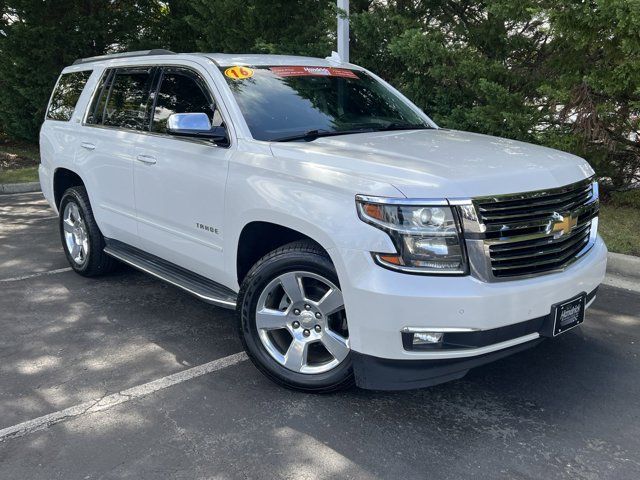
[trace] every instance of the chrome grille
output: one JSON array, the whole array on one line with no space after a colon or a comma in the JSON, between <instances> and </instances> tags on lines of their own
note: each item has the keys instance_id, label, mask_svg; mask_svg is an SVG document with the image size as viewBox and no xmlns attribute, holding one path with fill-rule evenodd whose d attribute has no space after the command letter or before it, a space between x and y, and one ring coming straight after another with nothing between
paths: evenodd
<instances>
[{"instance_id":1,"label":"chrome grille","mask_svg":"<svg viewBox=\"0 0 640 480\"><path fill-rule=\"evenodd\" d=\"M591 226L589 222L567 236L556 239L531 240L506 244L493 245L489 247L493 274L497 277L523 275L544 272L562 267L576 256L589 242Z\"/></svg>"},{"instance_id":2,"label":"chrome grille","mask_svg":"<svg viewBox=\"0 0 640 480\"><path fill-rule=\"evenodd\" d=\"M513 195L477 198L473 202L479 223L485 254L488 258L491 275L496 278L534 275L552 272L563 268L587 251L593 244L597 230L598 198L597 184L590 179L560 188Z\"/></svg>"}]
</instances>

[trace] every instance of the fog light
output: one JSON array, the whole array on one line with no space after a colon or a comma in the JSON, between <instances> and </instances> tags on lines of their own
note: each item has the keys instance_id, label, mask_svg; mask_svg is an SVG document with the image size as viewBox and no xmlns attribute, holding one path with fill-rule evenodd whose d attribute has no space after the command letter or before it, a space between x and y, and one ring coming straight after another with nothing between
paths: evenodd
<instances>
[{"instance_id":1,"label":"fog light","mask_svg":"<svg viewBox=\"0 0 640 480\"><path fill-rule=\"evenodd\" d=\"M412 343L414 346L423 345L429 345L436 344L441 342L443 337L443 333L439 332L414 332L413 335Z\"/></svg>"}]
</instances>

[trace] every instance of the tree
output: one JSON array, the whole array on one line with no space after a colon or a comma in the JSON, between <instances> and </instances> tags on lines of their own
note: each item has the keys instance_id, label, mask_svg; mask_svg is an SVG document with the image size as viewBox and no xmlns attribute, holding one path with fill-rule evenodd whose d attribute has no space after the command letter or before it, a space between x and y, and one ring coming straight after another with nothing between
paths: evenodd
<instances>
[{"instance_id":1,"label":"tree","mask_svg":"<svg viewBox=\"0 0 640 480\"><path fill-rule=\"evenodd\" d=\"M151 31L152 20L161 17L160 5L157 1L65 0L7 0L0 4L0 123L4 132L13 137L32 141L36 140L50 93L61 70L78 58L131 48L141 48L151 43L144 38Z\"/></svg>"},{"instance_id":2,"label":"tree","mask_svg":"<svg viewBox=\"0 0 640 480\"><path fill-rule=\"evenodd\" d=\"M335 15L335 0L247 0L240 2L236 0L220 0L213 2L209 0L192 0L191 7L195 13L187 20L192 29L202 34L197 41L198 50L207 52L262 53L294 54L320 56L327 56L334 49Z\"/></svg>"},{"instance_id":3,"label":"tree","mask_svg":"<svg viewBox=\"0 0 640 480\"><path fill-rule=\"evenodd\" d=\"M197 11L194 7L192 0L167 0L162 3L162 14L154 23L152 30L153 34L147 35L147 39L155 38L153 48L166 48L172 51L179 52L193 52L198 51L198 43L203 40L203 35L200 31L193 28L194 18L198 15ZM202 22L194 22L198 24L205 23L204 18Z\"/></svg>"},{"instance_id":4,"label":"tree","mask_svg":"<svg viewBox=\"0 0 640 480\"><path fill-rule=\"evenodd\" d=\"M581 2L563 0L554 3L554 8L548 10L552 37L552 54L547 63L545 75L540 89L547 99L545 111L548 128L543 132L544 142L570 150L589 159L600 175L610 177L613 188L620 188L640 181L640 33L640 3L636 0L594 0Z\"/></svg>"},{"instance_id":5,"label":"tree","mask_svg":"<svg viewBox=\"0 0 640 480\"><path fill-rule=\"evenodd\" d=\"M386 78L399 87L422 108L443 126L526 140L534 140L533 127L538 121L541 115L537 106L537 89L540 79L538 71L541 53L546 47L544 33L539 30L542 21L536 18L539 8L536 1L513 2L500 0L482 2L470 1L435 1L429 2L393 1L375 4L367 11L354 14L354 60L381 72Z\"/></svg>"}]
</instances>

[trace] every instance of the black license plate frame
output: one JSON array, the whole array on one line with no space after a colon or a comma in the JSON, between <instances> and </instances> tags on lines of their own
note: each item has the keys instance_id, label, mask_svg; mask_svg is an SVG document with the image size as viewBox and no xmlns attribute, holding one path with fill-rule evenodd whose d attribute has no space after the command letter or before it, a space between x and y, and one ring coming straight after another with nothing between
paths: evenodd
<instances>
[{"instance_id":1,"label":"black license plate frame","mask_svg":"<svg viewBox=\"0 0 640 480\"><path fill-rule=\"evenodd\" d=\"M586 292L581 294L568 300L556 304L552 306L551 313L553 320L553 338L572 329L580 325L584 322L586 306Z\"/></svg>"}]
</instances>

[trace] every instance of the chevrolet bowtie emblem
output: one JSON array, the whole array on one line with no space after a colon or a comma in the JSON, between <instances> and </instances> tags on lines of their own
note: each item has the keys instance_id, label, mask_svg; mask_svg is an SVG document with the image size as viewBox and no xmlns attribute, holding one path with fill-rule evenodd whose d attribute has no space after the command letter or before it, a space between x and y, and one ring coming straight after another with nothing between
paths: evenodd
<instances>
[{"instance_id":1,"label":"chevrolet bowtie emblem","mask_svg":"<svg viewBox=\"0 0 640 480\"><path fill-rule=\"evenodd\" d=\"M578 222L578 218L569 213L567 213L564 215L554 212L553 216L548 228L548 233L554 233L554 238L558 238L568 234L575 228Z\"/></svg>"}]
</instances>

